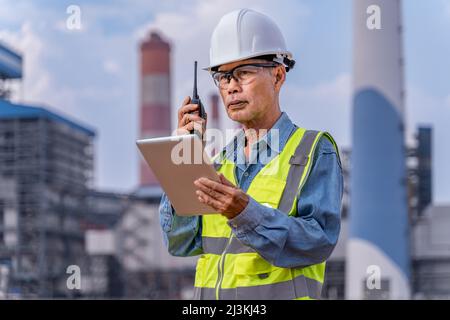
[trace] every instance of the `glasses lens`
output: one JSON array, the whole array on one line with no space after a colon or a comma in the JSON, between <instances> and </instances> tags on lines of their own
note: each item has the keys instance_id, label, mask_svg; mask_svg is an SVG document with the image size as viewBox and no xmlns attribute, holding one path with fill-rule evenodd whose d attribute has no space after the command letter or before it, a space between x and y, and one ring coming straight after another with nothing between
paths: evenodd
<instances>
[{"instance_id":1,"label":"glasses lens","mask_svg":"<svg viewBox=\"0 0 450 320\"><path fill-rule=\"evenodd\" d=\"M229 79L230 75L222 72L215 72L212 76L216 86L221 87L226 86L229 82L228 77Z\"/></svg>"},{"instance_id":2,"label":"glasses lens","mask_svg":"<svg viewBox=\"0 0 450 320\"><path fill-rule=\"evenodd\" d=\"M251 65L246 65L236 68L232 71L226 72L216 72L212 74L212 76L216 85L217 86L223 89L227 87L232 77L236 80L241 84L247 84L253 81L261 70L266 67L275 67L277 64L267 64L261 63L263 64Z\"/></svg>"},{"instance_id":3,"label":"glasses lens","mask_svg":"<svg viewBox=\"0 0 450 320\"><path fill-rule=\"evenodd\" d=\"M216 72L212 74L212 77L216 86L220 85L219 84L219 77L220 75Z\"/></svg>"},{"instance_id":4,"label":"glasses lens","mask_svg":"<svg viewBox=\"0 0 450 320\"><path fill-rule=\"evenodd\" d=\"M245 66L237 68L236 68L233 73L234 77L239 80L240 84L245 84L253 80L256 76L262 69L262 67L258 66Z\"/></svg>"}]
</instances>

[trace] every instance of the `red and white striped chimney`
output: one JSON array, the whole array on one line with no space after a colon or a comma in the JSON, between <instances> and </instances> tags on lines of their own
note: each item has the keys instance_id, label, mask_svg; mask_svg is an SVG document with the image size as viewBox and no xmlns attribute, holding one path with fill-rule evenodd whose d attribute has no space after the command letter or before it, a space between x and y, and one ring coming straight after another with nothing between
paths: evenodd
<instances>
[{"instance_id":1,"label":"red and white striped chimney","mask_svg":"<svg viewBox=\"0 0 450 320\"><path fill-rule=\"evenodd\" d=\"M171 133L171 109L170 60L170 55L171 47L169 43L163 40L160 34L156 32L151 32L148 38L143 41L140 45L140 121L140 138L150 138L164 136L169 136ZM141 158L140 163L140 185L157 185L159 184L151 170Z\"/></svg>"}]
</instances>

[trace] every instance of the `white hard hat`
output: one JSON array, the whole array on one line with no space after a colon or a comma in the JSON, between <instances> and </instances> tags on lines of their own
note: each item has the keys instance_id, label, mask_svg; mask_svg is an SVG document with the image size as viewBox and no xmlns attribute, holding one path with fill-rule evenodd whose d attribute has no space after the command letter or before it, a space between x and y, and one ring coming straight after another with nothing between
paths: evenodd
<instances>
[{"instance_id":1,"label":"white hard hat","mask_svg":"<svg viewBox=\"0 0 450 320\"><path fill-rule=\"evenodd\" d=\"M256 57L270 55L274 55L274 61L284 64L287 68L287 71L292 68L295 62L292 58L292 54L287 50L284 38L278 26L267 16L258 12L248 9L240 9L229 13L223 16L214 30L211 38L210 57L210 66L204 69L210 71L224 64Z\"/></svg>"}]
</instances>

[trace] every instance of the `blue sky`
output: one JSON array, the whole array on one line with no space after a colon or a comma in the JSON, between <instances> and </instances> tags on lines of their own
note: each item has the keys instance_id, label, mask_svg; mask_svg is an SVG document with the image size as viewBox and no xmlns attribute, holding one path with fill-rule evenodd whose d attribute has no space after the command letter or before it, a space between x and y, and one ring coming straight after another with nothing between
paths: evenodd
<instances>
[{"instance_id":1,"label":"blue sky","mask_svg":"<svg viewBox=\"0 0 450 320\"><path fill-rule=\"evenodd\" d=\"M0 39L23 52L25 57L25 79L18 100L46 105L57 111L96 128L98 133L96 144L96 186L109 190L128 191L136 187L138 156L134 141L138 136L138 43L150 28L160 29L173 45L172 108L174 112L185 96L190 94L192 82L192 62L198 59L201 65L208 64L209 38L214 26L223 14L236 8L248 7L268 14L278 23L297 62L296 69L290 72L281 98L282 108L299 124L305 127L328 130L334 135L341 147L351 147L351 48L352 42L351 1L303 0L270 1L266 0L232 0L146 1L142 0L82 1L40 1L0 0ZM434 126L434 201L450 203L450 149L447 142L450 132L450 1L440 0L431 1L409 0L403 3L404 31L404 52L406 64L406 107L407 139L411 140L417 124L428 124ZM66 9L70 4L80 5L82 29L77 31L68 30L65 26L67 16ZM200 91L204 101L215 89L208 75L204 73L199 75ZM223 126L230 124L224 119Z\"/></svg>"}]
</instances>

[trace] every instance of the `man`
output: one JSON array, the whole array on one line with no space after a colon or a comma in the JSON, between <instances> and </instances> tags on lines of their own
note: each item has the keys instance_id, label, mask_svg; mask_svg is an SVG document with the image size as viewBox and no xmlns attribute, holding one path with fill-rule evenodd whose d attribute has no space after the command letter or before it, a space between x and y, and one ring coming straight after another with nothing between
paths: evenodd
<instances>
[{"instance_id":1,"label":"man","mask_svg":"<svg viewBox=\"0 0 450 320\"><path fill-rule=\"evenodd\" d=\"M243 128L215 159L216 168L220 175L221 184L202 177L195 182L199 201L208 204L221 214L187 217L177 216L164 193L160 206L160 218L166 244L170 253L177 256L190 256L202 254L197 263L195 282L196 299L319 299L324 278L325 262L336 245L340 228L340 212L343 187L341 168L337 146L329 134L300 128L293 124L286 113L280 111L279 92L286 78L286 72L294 66L291 54L286 50L284 40L278 27L266 16L248 9L243 9L224 15L212 34L209 69L220 92L229 118L242 124ZM178 133L183 134L193 129L196 124L204 130L207 122L198 116L198 106L191 104L188 96L179 110Z\"/></svg>"}]
</instances>

